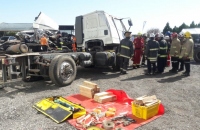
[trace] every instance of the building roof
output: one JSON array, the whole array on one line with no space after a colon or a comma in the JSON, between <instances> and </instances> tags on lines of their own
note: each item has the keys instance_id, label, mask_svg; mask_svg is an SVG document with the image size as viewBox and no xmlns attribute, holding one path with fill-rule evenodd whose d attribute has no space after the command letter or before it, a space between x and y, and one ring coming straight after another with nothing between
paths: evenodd
<instances>
[{"instance_id":1,"label":"building roof","mask_svg":"<svg viewBox=\"0 0 200 130\"><path fill-rule=\"evenodd\" d=\"M33 28L33 24L31 23L0 23L0 31L17 31L32 30Z\"/></svg>"}]
</instances>

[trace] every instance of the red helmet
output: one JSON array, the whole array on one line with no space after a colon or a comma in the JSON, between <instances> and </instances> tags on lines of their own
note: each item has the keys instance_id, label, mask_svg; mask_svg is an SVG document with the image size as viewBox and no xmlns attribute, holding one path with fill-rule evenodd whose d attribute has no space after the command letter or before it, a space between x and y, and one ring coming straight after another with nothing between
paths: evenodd
<instances>
[{"instance_id":1,"label":"red helmet","mask_svg":"<svg viewBox=\"0 0 200 130\"><path fill-rule=\"evenodd\" d=\"M177 38L178 36L178 34L177 33L173 33L172 36L172 38Z\"/></svg>"}]
</instances>

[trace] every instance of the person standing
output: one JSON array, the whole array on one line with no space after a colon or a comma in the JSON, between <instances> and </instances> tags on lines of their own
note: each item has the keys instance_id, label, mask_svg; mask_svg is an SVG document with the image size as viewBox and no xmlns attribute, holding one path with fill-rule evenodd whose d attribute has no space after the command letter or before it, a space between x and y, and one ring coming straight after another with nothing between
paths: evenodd
<instances>
[{"instance_id":1,"label":"person standing","mask_svg":"<svg viewBox=\"0 0 200 130\"><path fill-rule=\"evenodd\" d=\"M170 60L171 62L170 58L171 60L170 53L171 44L170 41L170 37L169 36L165 36L165 38L164 38L166 41L168 46L167 55L166 67L170 67Z\"/></svg>"},{"instance_id":2,"label":"person standing","mask_svg":"<svg viewBox=\"0 0 200 130\"><path fill-rule=\"evenodd\" d=\"M72 48L73 52L76 52L77 51L76 42L76 37L74 36L72 36L72 40L73 44L72 42Z\"/></svg>"},{"instance_id":3,"label":"person standing","mask_svg":"<svg viewBox=\"0 0 200 130\"><path fill-rule=\"evenodd\" d=\"M140 68L140 64L143 51L144 45L144 43L141 35L143 34L139 33L138 32L138 37L134 39L134 47L135 49L133 59L133 69Z\"/></svg>"},{"instance_id":4,"label":"person standing","mask_svg":"<svg viewBox=\"0 0 200 130\"><path fill-rule=\"evenodd\" d=\"M125 35L125 38L120 41L119 49L118 50L118 54L120 57L120 68L121 74L125 74L127 73L127 69L129 60L133 54L133 45L131 41L130 42L130 38L131 32L126 31L124 35Z\"/></svg>"},{"instance_id":5,"label":"person standing","mask_svg":"<svg viewBox=\"0 0 200 130\"><path fill-rule=\"evenodd\" d=\"M150 35L150 39L147 44L145 53L147 57L147 59L148 73L145 75L150 75L152 72L152 64L153 66L153 75L155 74L156 68L156 64L158 55L159 47L159 43L155 40L155 36L152 32Z\"/></svg>"},{"instance_id":6,"label":"person standing","mask_svg":"<svg viewBox=\"0 0 200 130\"><path fill-rule=\"evenodd\" d=\"M157 64L158 73L163 73L166 66L167 57L168 45L166 41L164 40L164 36L161 32L158 36L159 48L159 52Z\"/></svg>"},{"instance_id":7,"label":"person standing","mask_svg":"<svg viewBox=\"0 0 200 130\"><path fill-rule=\"evenodd\" d=\"M186 70L183 74L183 76L190 76L190 61L193 57L193 53L194 43L190 33L188 32L187 31L184 35L183 43L182 48L182 50L179 58L184 60L185 68Z\"/></svg>"},{"instance_id":8,"label":"person standing","mask_svg":"<svg viewBox=\"0 0 200 130\"><path fill-rule=\"evenodd\" d=\"M45 34L43 34L40 40L40 45L41 43L42 50L46 52L48 49L48 42L46 36L45 38Z\"/></svg>"},{"instance_id":9,"label":"person standing","mask_svg":"<svg viewBox=\"0 0 200 130\"><path fill-rule=\"evenodd\" d=\"M180 68L179 68L178 72L179 70L179 72L184 70L184 60L181 58L179 58L179 64L178 64ZM184 36L182 34L181 36L180 34L179 39L181 43L181 47L180 52L181 54L182 49Z\"/></svg>"},{"instance_id":10,"label":"person standing","mask_svg":"<svg viewBox=\"0 0 200 130\"><path fill-rule=\"evenodd\" d=\"M143 34L143 38L144 46L143 51L142 62L142 66L145 66L146 56L144 52L145 52L146 46L148 42L149 38L148 39L147 34Z\"/></svg>"},{"instance_id":11,"label":"person standing","mask_svg":"<svg viewBox=\"0 0 200 130\"><path fill-rule=\"evenodd\" d=\"M63 38L62 40L61 33L59 31L57 34L57 40L56 44L57 50L62 50L63 42Z\"/></svg>"},{"instance_id":12,"label":"person standing","mask_svg":"<svg viewBox=\"0 0 200 130\"><path fill-rule=\"evenodd\" d=\"M171 59L172 65L172 70L171 68L170 72L177 73L178 69L178 63L179 59L180 51L181 46L180 41L178 38L178 34L177 33L173 33L172 36L172 40L170 52Z\"/></svg>"}]
</instances>

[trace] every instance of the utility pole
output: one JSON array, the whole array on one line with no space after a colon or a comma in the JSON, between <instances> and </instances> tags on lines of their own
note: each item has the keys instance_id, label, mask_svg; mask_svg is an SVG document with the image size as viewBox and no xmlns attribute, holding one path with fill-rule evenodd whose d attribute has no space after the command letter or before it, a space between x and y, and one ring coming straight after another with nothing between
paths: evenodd
<instances>
[{"instance_id":1,"label":"utility pole","mask_svg":"<svg viewBox=\"0 0 200 130\"><path fill-rule=\"evenodd\" d=\"M142 34L143 32L144 28L146 24L146 21L144 21L143 23Z\"/></svg>"}]
</instances>

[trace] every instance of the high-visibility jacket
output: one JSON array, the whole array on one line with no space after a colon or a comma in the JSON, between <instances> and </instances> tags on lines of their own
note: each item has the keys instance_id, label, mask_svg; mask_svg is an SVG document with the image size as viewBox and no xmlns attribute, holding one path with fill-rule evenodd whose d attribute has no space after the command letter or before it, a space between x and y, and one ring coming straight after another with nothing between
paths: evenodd
<instances>
[{"instance_id":1,"label":"high-visibility jacket","mask_svg":"<svg viewBox=\"0 0 200 130\"><path fill-rule=\"evenodd\" d=\"M150 39L147 44L145 53L147 57L150 61L151 63L155 63L157 60L159 48L159 43L157 41Z\"/></svg>"},{"instance_id":2,"label":"high-visibility jacket","mask_svg":"<svg viewBox=\"0 0 200 130\"><path fill-rule=\"evenodd\" d=\"M171 45L170 52L170 56L175 57L179 57L180 53L181 45L180 41L177 37L176 39L173 39Z\"/></svg>"},{"instance_id":3,"label":"high-visibility jacket","mask_svg":"<svg viewBox=\"0 0 200 130\"><path fill-rule=\"evenodd\" d=\"M193 58L193 53L194 43L192 39L193 38L186 38L188 39L184 39L182 47L181 53L179 57L180 58L194 59Z\"/></svg>"},{"instance_id":4,"label":"high-visibility jacket","mask_svg":"<svg viewBox=\"0 0 200 130\"><path fill-rule=\"evenodd\" d=\"M134 42L135 49L143 49L144 47L144 40L141 38L136 38L135 37Z\"/></svg>"},{"instance_id":5,"label":"high-visibility jacket","mask_svg":"<svg viewBox=\"0 0 200 130\"><path fill-rule=\"evenodd\" d=\"M167 58L168 46L167 42L163 39L159 40L159 57L162 58Z\"/></svg>"},{"instance_id":6,"label":"high-visibility jacket","mask_svg":"<svg viewBox=\"0 0 200 130\"><path fill-rule=\"evenodd\" d=\"M47 42L47 38L46 37L42 37L40 40L40 44L43 45L47 45L48 43Z\"/></svg>"},{"instance_id":7,"label":"high-visibility jacket","mask_svg":"<svg viewBox=\"0 0 200 130\"><path fill-rule=\"evenodd\" d=\"M75 51L76 51L76 37L73 37L72 50Z\"/></svg>"},{"instance_id":8,"label":"high-visibility jacket","mask_svg":"<svg viewBox=\"0 0 200 130\"><path fill-rule=\"evenodd\" d=\"M119 49L118 50L119 56L126 58L129 58L127 59L131 58L132 54L133 56L133 45L131 41L130 42L130 38L124 38L124 39L120 41Z\"/></svg>"}]
</instances>

